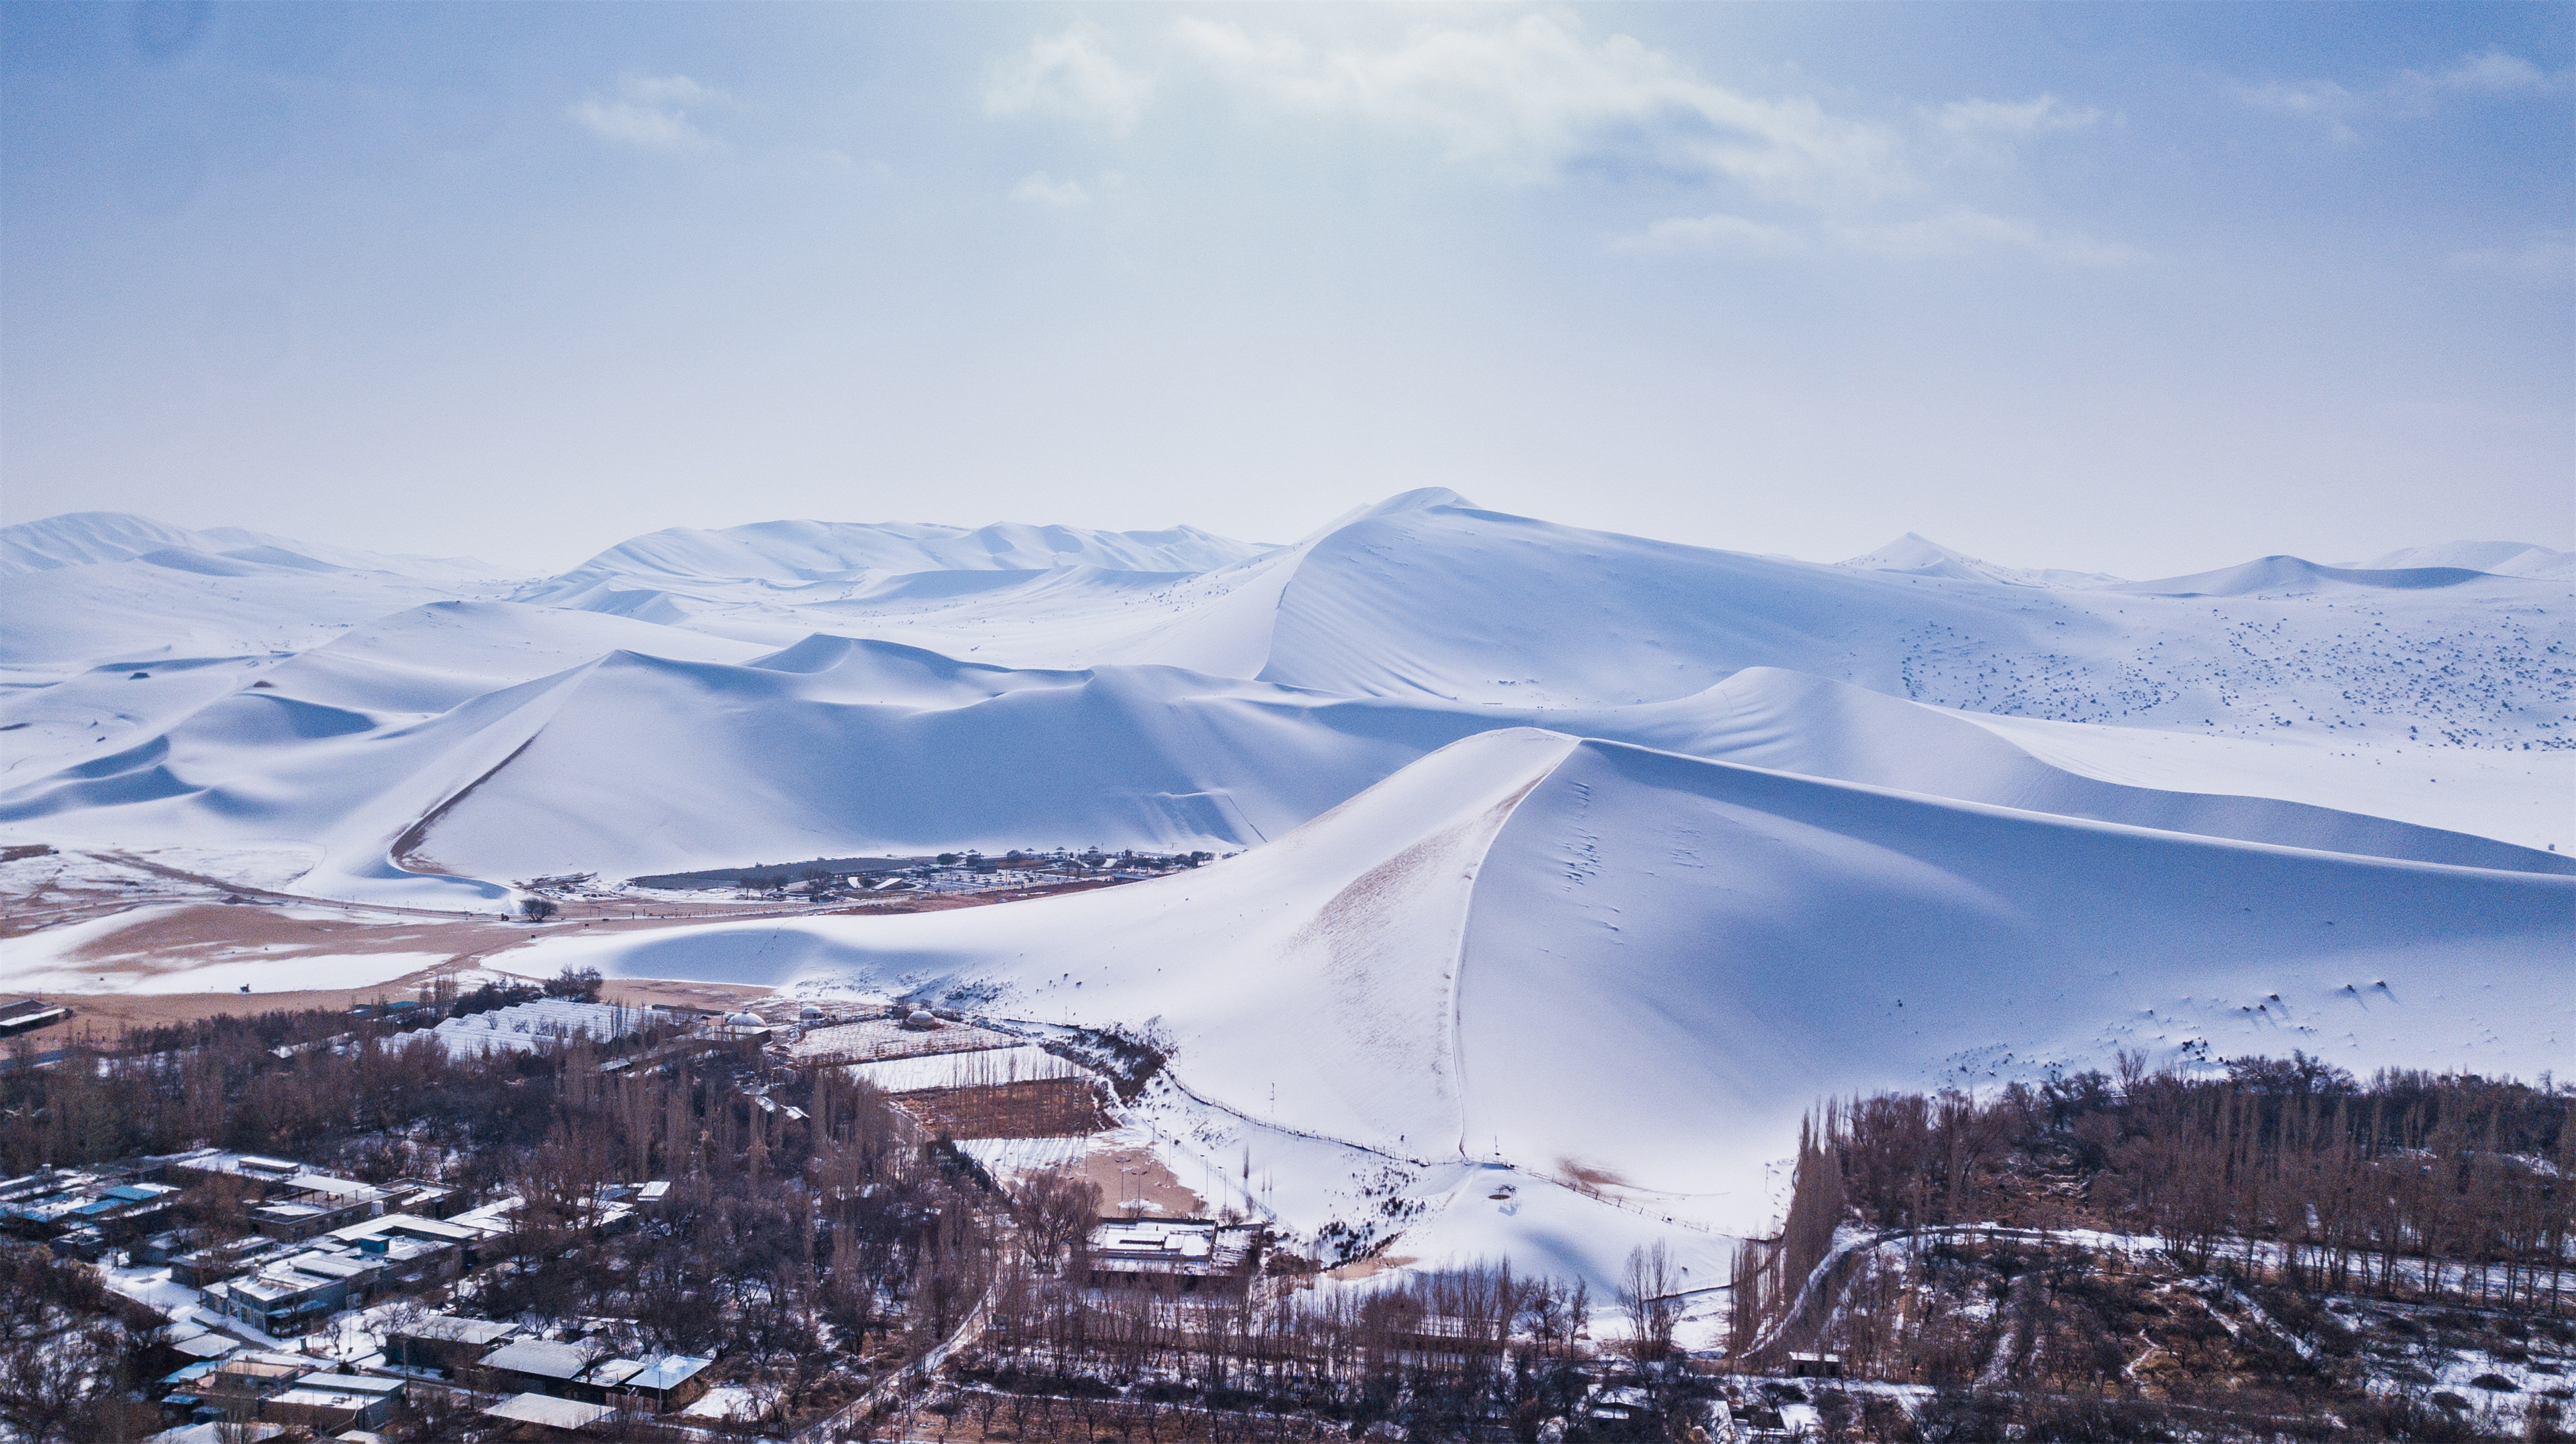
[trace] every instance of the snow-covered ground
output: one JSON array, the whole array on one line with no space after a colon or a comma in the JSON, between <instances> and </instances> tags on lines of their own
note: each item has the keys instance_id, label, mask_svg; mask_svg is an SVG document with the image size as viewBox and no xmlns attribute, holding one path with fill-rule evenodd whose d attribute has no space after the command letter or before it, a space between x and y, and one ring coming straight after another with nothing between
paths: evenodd
<instances>
[{"instance_id":1,"label":"snow-covered ground","mask_svg":"<svg viewBox=\"0 0 2576 1444\"><path fill-rule=\"evenodd\" d=\"M888 1093L960 1087L977 1087L1036 1080L1081 1076L1082 1070L1034 1044L935 1054L847 1065L848 1074Z\"/></svg>"},{"instance_id":2,"label":"snow-covered ground","mask_svg":"<svg viewBox=\"0 0 2576 1444\"><path fill-rule=\"evenodd\" d=\"M2136 1046L2181 1061L2302 1048L2340 1062L2533 1073L2565 1062L2576 917L2576 592L2563 552L2511 543L2438 543L2351 566L2280 557L2158 582L1994 566L1915 537L1836 566L1679 546L1502 515L1429 490L1361 509L1283 547L1171 532L795 523L641 536L557 577L517 583L472 563L381 557L91 514L0 534L0 844L58 850L0 864L12 908L0 986L53 989L366 986L450 955L540 974L568 964L867 997L954 997L1002 1019L1156 1032L1175 1045L1166 1090L1138 1105L1175 1177L1309 1230L1399 1220L1408 1257L1510 1249L1613 1271L1597 1242L1763 1226L1772 1206L1763 1170L1820 1094L2026 1076ZM628 876L813 858L1063 846L1241 853L1205 869L1100 892L949 912L529 934L492 923L537 875ZM224 887L324 900L375 944L224 936ZM491 940L406 943L401 908L483 915ZM186 934L144 966L86 968L157 927Z\"/></svg>"}]
</instances>

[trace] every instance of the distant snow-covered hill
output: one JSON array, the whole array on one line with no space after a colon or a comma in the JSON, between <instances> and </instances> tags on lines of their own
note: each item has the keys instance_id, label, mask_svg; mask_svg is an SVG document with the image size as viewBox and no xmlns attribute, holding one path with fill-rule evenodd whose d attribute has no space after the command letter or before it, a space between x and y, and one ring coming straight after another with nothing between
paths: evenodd
<instances>
[{"instance_id":1,"label":"distant snow-covered hill","mask_svg":"<svg viewBox=\"0 0 2576 1444\"><path fill-rule=\"evenodd\" d=\"M935 573L1046 572L1072 567L1173 576L1199 573L1248 559L1266 549L1186 527L1150 532L1105 532L1057 526L995 525L972 529L925 524L780 521L715 530L671 529L630 539L565 574L528 587L518 599L579 607L624 593L667 590L720 596L729 585L792 589L810 604L883 587L889 579Z\"/></svg>"},{"instance_id":2,"label":"distant snow-covered hill","mask_svg":"<svg viewBox=\"0 0 2576 1444\"><path fill-rule=\"evenodd\" d=\"M2500 575L2561 578L2576 575L2576 552L2559 551L2527 543L2487 541L2457 541L2435 545L2401 549L2368 561L2342 564L2350 568L2378 570L2426 568L2459 568Z\"/></svg>"},{"instance_id":3,"label":"distant snow-covered hill","mask_svg":"<svg viewBox=\"0 0 2576 1444\"><path fill-rule=\"evenodd\" d=\"M181 568L225 575L224 561L247 567L280 567L299 571L368 570L423 576L489 578L501 575L500 570L475 559L381 554L313 544L229 527L194 531L128 513L89 512L62 514L36 522L0 527L0 575L156 557Z\"/></svg>"},{"instance_id":4,"label":"distant snow-covered hill","mask_svg":"<svg viewBox=\"0 0 2576 1444\"><path fill-rule=\"evenodd\" d=\"M123 681L139 670L156 680L199 672L212 663L286 656L322 645L340 633L398 610L446 598L502 596L513 583L474 559L391 556L326 547L229 528L193 531L122 513L75 513L0 529L0 685L14 693L60 685L86 695L104 673ZM109 705L59 696L37 703L37 718L80 716L79 725L122 737L171 712L176 700L125 689ZM22 772L27 752L6 753L6 774ZM177 691L192 697L208 677L196 674Z\"/></svg>"},{"instance_id":5,"label":"distant snow-covered hill","mask_svg":"<svg viewBox=\"0 0 2576 1444\"><path fill-rule=\"evenodd\" d=\"M2009 585L2083 588L2116 583L2122 579L2104 574L2054 569L2028 569L2005 567L1963 554L1910 532L1874 552L1846 560L1839 565L1860 569L1970 581L1991 581Z\"/></svg>"}]
</instances>

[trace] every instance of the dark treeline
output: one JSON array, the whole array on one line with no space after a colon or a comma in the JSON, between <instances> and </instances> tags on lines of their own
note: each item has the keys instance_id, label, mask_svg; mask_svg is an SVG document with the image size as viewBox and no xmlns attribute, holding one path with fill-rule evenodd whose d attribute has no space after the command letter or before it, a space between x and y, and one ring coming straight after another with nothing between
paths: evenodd
<instances>
[{"instance_id":1,"label":"dark treeline","mask_svg":"<svg viewBox=\"0 0 2576 1444\"><path fill-rule=\"evenodd\" d=\"M2576 1161L2570 1090L2469 1076L2383 1070L2364 1086L2342 1071L2295 1053L2290 1060L2236 1059L2222 1079L2147 1070L2136 1055L2123 1055L2118 1077L2092 1071L1977 1098L1964 1094L1884 1096L1832 1105L1803 1134L1791 1208L1781 1239L1738 1260L1738 1345L1787 1308L1846 1220L1886 1231L1985 1222L2037 1228L2087 1227L2159 1237L2194 1268L2227 1265L2313 1289L2369 1291L2559 1309L2567 1303L2566 1257L2576 1217L2576 1191L2564 1183Z\"/></svg>"},{"instance_id":2,"label":"dark treeline","mask_svg":"<svg viewBox=\"0 0 2576 1444\"><path fill-rule=\"evenodd\" d=\"M74 1043L56 1066L14 1069L0 1077L0 1174L97 1163L206 1146L298 1154L364 1135L408 1139L427 1152L540 1142L563 1061L550 1054L501 1054L457 1060L436 1046L418 1046L410 1020L360 1019L327 1010L210 1019L129 1033L114 1045ZM459 1013L542 996L532 988L491 990L459 1000ZM630 1051L659 1044L671 1029L652 1027L624 1044ZM489 1170L465 1181L485 1184L498 1175Z\"/></svg>"},{"instance_id":3,"label":"dark treeline","mask_svg":"<svg viewBox=\"0 0 2576 1444\"><path fill-rule=\"evenodd\" d=\"M2470 1399L2434 1386L2417 1350L2550 1364L2576 1339L2564 1274L2571 1221L2569 1090L2466 1076L2384 1071L2366 1083L2295 1053L2289 1060L2235 1059L2222 1077L2186 1077L2125 1054L2116 1074L2089 1072L1985 1095L1883 1096L1828 1105L1802 1129L1789 1213L1780 1235L1738 1253L1728 1350L1747 1367L1780 1365L1792 1350L1833 1352L1856 1377L1933 1386L1937 1394L1910 1419L1828 1422L1827 1437L1859 1439L2470 1439L2506 1426L2535 1439L2562 1439L2558 1397L2539 1386L2482 1423Z\"/></svg>"},{"instance_id":4,"label":"dark treeline","mask_svg":"<svg viewBox=\"0 0 2576 1444\"><path fill-rule=\"evenodd\" d=\"M1414 1439L1533 1438L1543 1420L1570 1415L1600 1374L1585 1343L1594 1305L1586 1286L1518 1276L1505 1264L1405 1275L1371 1291L1269 1285L1229 1299L1139 1290L1087 1291L1050 1270L1044 1242L1008 1260L996 1290L993 1322L959 1375L975 1387L938 1407L973 1411L977 1434L991 1431L996 1409L1016 1411L1004 1426L1021 1438L1308 1438L1324 1425L1337 1437L1378 1422L1399 1424ZM1638 1381L1668 1405L1698 1384L1678 1368L1639 1369ZM1647 1298L1642 1313L1664 1319L1665 1305Z\"/></svg>"}]
</instances>

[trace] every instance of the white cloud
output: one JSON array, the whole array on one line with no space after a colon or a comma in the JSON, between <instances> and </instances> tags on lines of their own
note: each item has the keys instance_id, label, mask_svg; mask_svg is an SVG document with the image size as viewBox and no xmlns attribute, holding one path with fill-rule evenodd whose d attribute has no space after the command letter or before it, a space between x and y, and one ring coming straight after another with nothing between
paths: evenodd
<instances>
[{"instance_id":1,"label":"white cloud","mask_svg":"<svg viewBox=\"0 0 2576 1444\"><path fill-rule=\"evenodd\" d=\"M2503 51L2493 49L2463 58L2445 71L2430 75L2408 71L2404 82L2417 88L2497 94L2565 88L2571 78L2571 71L2545 72L2530 61Z\"/></svg>"},{"instance_id":2,"label":"white cloud","mask_svg":"<svg viewBox=\"0 0 2576 1444\"><path fill-rule=\"evenodd\" d=\"M2097 240L2079 233L2045 230L2028 221L1998 216L1965 207L1954 207L1934 216L1903 221L1837 224L1828 230L1836 245L1858 253L1896 259L1950 257L1999 252L2019 252L2061 264L2083 267L2114 267L2144 261L2147 253L2129 245Z\"/></svg>"},{"instance_id":3,"label":"white cloud","mask_svg":"<svg viewBox=\"0 0 2576 1444\"><path fill-rule=\"evenodd\" d=\"M2439 72L2402 71L2384 85L2356 90L2330 80L2236 84L2232 90L2242 104L2319 123L2338 140L2354 139L2353 122L2366 115L2408 116L2426 114L2442 104L2468 97L2496 98L2547 93L2567 89L2576 79L2576 71L2545 71L2529 61L2499 49L2468 55Z\"/></svg>"},{"instance_id":4,"label":"white cloud","mask_svg":"<svg viewBox=\"0 0 2576 1444\"><path fill-rule=\"evenodd\" d=\"M1674 57L1622 34L1596 40L1573 23L1535 14L1495 28L1419 27L1392 47L1316 49L1284 34L1255 35L1237 24L1184 17L1174 29L1184 52L1239 87L1274 103L1323 115L1352 117L1431 138L1456 161L1483 167L1513 181L1535 182L1582 170L1631 170L1737 181L1767 194L1817 203L1875 197L1909 189L1898 136L1880 125L1832 116L1810 98L1756 99L1699 77Z\"/></svg>"},{"instance_id":5,"label":"white cloud","mask_svg":"<svg viewBox=\"0 0 2576 1444\"><path fill-rule=\"evenodd\" d=\"M1035 39L1023 50L996 66L988 80L983 101L988 115L999 116L1038 112L1100 121L1121 132L1133 126L1152 90L1151 78L1127 68L1106 51L1103 35L1093 26L1077 23L1059 35Z\"/></svg>"},{"instance_id":6,"label":"white cloud","mask_svg":"<svg viewBox=\"0 0 2576 1444\"><path fill-rule=\"evenodd\" d=\"M1781 255L1803 250L1806 244L1799 236L1782 227L1722 213L1695 217L1677 217L1656 221L1641 232L1613 240L1609 247L1616 252L1641 255L1669 255L1699 253L1722 253L1744 255Z\"/></svg>"},{"instance_id":7,"label":"white cloud","mask_svg":"<svg viewBox=\"0 0 2576 1444\"><path fill-rule=\"evenodd\" d=\"M2468 250L2456 253L2450 259L2454 266L2542 280L2576 279L2576 230L2552 230L2539 233L2517 246Z\"/></svg>"},{"instance_id":8,"label":"white cloud","mask_svg":"<svg viewBox=\"0 0 2576 1444\"><path fill-rule=\"evenodd\" d=\"M2136 248L1958 207L1910 221L1857 221L1856 214L1925 193L1934 177L1913 167L2000 155L2033 138L2101 125L2104 113L2045 94L2022 100L1967 98L1890 123L1834 113L1813 97L1757 98L1703 77L1682 59L1626 35L1597 36L1563 14L1531 14L1489 23L1419 24L1385 44L1321 44L1229 19L1187 15L1171 22L1158 73L1201 75L1262 106L1422 141L1449 158L1512 183L1542 183L1576 175L1647 175L1660 182L1723 183L1819 220L1758 220L1723 211L1666 218L1608 243L1619 254L1773 256L1826 252L1886 258L2013 253L2064 265L2108 267L2144 259ZM1121 59L1102 32L1082 24L1032 42L994 68L984 96L990 115L1045 113L1132 128L1153 96L1153 80ZM1011 194L1036 204L1083 205L1091 198L1081 186L1039 172L1020 181Z\"/></svg>"},{"instance_id":9,"label":"white cloud","mask_svg":"<svg viewBox=\"0 0 2576 1444\"><path fill-rule=\"evenodd\" d=\"M2231 87L2240 104L2317 123L2337 140L2352 140L2355 134L2345 118L2361 106L2363 98L2332 81L2319 80L2303 82L2270 81L2259 85L2237 84Z\"/></svg>"},{"instance_id":10,"label":"white cloud","mask_svg":"<svg viewBox=\"0 0 2576 1444\"><path fill-rule=\"evenodd\" d=\"M1015 185L1010 193L1013 198L1039 204L1057 207L1072 207L1090 204L1092 197L1080 184L1071 180L1057 181L1042 171L1025 176Z\"/></svg>"},{"instance_id":11,"label":"white cloud","mask_svg":"<svg viewBox=\"0 0 2576 1444\"><path fill-rule=\"evenodd\" d=\"M567 108L571 118L602 139L646 148L674 151L703 151L715 143L691 122L689 109L719 108L730 103L728 97L685 76L662 77L627 76L621 80L617 98L588 97Z\"/></svg>"},{"instance_id":12,"label":"white cloud","mask_svg":"<svg viewBox=\"0 0 2576 1444\"><path fill-rule=\"evenodd\" d=\"M1948 103L1933 114L1933 123L1952 136L2027 138L2053 131L2080 129L2097 124L2103 116L2097 109L2064 107L2054 95L2043 94L2026 102L2000 102L1975 98Z\"/></svg>"},{"instance_id":13,"label":"white cloud","mask_svg":"<svg viewBox=\"0 0 2576 1444\"><path fill-rule=\"evenodd\" d=\"M647 104L681 106L698 105L720 105L728 102L728 97L706 87L686 76L675 75L666 77L626 77L621 83L621 90L632 100Z\"/></svg>"},{"instance_id":14,"label":"white cloud","mask_svg":"<svg viewBox=\"0 0 2576 1444\"><path fill-rule=\"evenodd\" d=\"M2356 101L2353 93L2335 82L2319 80L2304 82L2269 81L2259 85L2238 84L2234 88L2237 98L2246 105L2300 116L2322 116L2346 110Z\"/></svg>"},{"instance_id":15,"label":"white cloud","mask_svg":"<svg viewBox=\"0 0 2576 1444\"><path fill-rule=\"evenodd\" d=\"M1955 206L1933 216L1891 221L1825 223L1811 236L1785 227L1726 214L1661 219L1640 232L1612 240L1609 249L1622 254L1653 256L1696 254L1775 256L1821 251L1885 260L1908 261L2016 253L2067 266L2105 269L2148 260L2147 253L2122 243L2101 241L2075 232L2045 229L2031 222Z\"/></svg>"}]
</instances>

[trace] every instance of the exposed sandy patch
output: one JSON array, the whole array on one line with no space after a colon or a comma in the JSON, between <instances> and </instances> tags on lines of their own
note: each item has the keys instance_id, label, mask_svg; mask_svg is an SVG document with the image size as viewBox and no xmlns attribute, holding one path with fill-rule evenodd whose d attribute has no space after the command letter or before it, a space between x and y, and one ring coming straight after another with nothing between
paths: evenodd
<instances>
[{"instance_id":1,"label":"exposed sandy patch","mask_svg":"<svg viewBox=\"0 0 2576 1444\"><path fill-rule=\"evenodd\" d=\"M541 940L587 931L649 930L703 922L702 916L558 921L539 926L450 914L408 913L327 903L239 904L184 899L156 902L0 940L0 986L107 994L147 987L166 990L193 989L191 973L205 973L205 985L231 990L248 981L255 991L361 991L379 985L372 977L332 988L331 962L346 959L348 973L368 974L370 958L395 962L392 972L372 970L386 981L441 967L473 967Z\"/></svg>"},{"instance_id":2,"label":"exposed sandy patch","mask_svg":"<svg viewBox=\"0 0 2576 1444\"><path fill-rule=\"evenodd\" d=\"M129 852L22 850L0 864L0 994L82 999L80 1019L40 1031L42 1036L61 1037L86 1025L103 1033L215 1014L324 1007L409 995L440 972L475 969L538 941L580 932L644 931L710 922L842 913L948 910L1116 885L1106 879L998 893L904 897L875 904L796 904L743 900L680 901L607 895L563 897L559 917L541 926L478 915L307 898L241 884ZM764 1005L771 988L637 979L611 985L612 996L721 1010Z\"/></svg>"},{"instance_id":3,"label":"exposed sandy patch","mask_svg":"<svg viewBox=\"0 0 2576 1444\"><path fill-rule=\"evenodd\" d=\"M141 958L197 961L238 957L246 950L263 950L282 959L300 954L433 953L457 961L524 944L528 930L497 921L353 917L337 910L197 903L185 905L96 937L66 953L65 962L113 965Z\"/></svg>"},{"instance_id":4,"label":"exposed sandy patch","mask_svg":"<svg viewBox=\"0 0 2576 1444\"><path fill-rule=\"evenodd\" d=\"M1095 1145L1083 1159L1083 1174L1101 1189L1103 1212L1114 1214L1140 1213L1146 1216L1206 1217L1206 1201L1197 1193L1186 1188L1151 1150L1134 1147L1104 1147Z\"/></svg>"},{"instance_id":5,"label":"exposed sandy patch","mask_svg":"<svg viewBox=\"0 0 2576 1444\"><path fill-rule=\"evenodd\" d=\"M1323 1276L1342 1282L1353 1282L1366 1279L1377 1273L1403 1268L1419 1262L1418 1257L1381 1254L1357 1260L1325 1271Z\"/></svg>"},{"instance_id":6,"label":"exposed sandy patch","mask_svg":"<svg viewBox=\"0 0 2576 1444\"><path fill-rule=\"evenodd\" d=\"M1556 1180L1579 1193L1599 1197L1612 1190L1631 1191L1636 1187L1617 1173L1572 1159L1559 1159Z\"/></svg>"},{"instance_id":7,"label":"exposed sandy patch","mask_svg":"<svg viewBox=\"0 0 2576 1444\"><path fill-rule=\"evenodd\" d=\"M72 1007L71 1019L20 1035L46 1050L84 1036L108 1042L128 1029L158 1026L218 1016L318 1009L343 1010L354 1005L418 996L420 988L446 970L437 968L385 986L353 989L280 991L248 994L212 992L169 994L44 995L49 1002ZM656 980L613 980L602 987L602 999L631 1006L661 1005L730 1011L762 1001L771 990L737 985L667 982Z\"/></svg>"},{"instance_id":8,"label":"exposed sandy patch","mask_svg":"<svg viewBox=\"0 0 2576 1444\"><path fill-rule=\"evenodd\" d=\"M698 1008L713 1011L734 1011L748 1008L757 1011L777 1011L763 1007L773 995L773 990L763 986L642 979L617 979L603 984L602 999L635 1007L657 1005Z\"/></svg>"}]
</instances>

